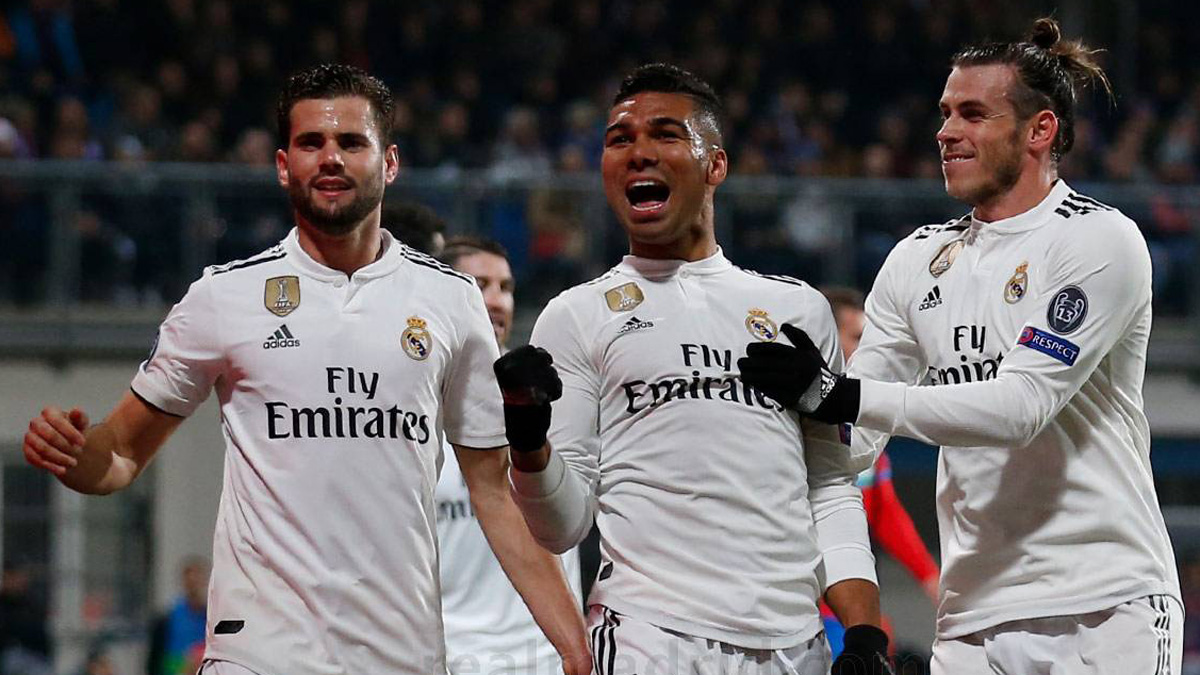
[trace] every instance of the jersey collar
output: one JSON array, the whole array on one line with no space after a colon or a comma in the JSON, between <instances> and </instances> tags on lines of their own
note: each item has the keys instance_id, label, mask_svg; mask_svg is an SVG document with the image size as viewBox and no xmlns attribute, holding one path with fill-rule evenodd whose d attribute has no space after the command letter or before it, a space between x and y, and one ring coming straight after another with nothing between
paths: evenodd
<instances>
[{"instance_id":1,"label":"jersey collar","mask_svg":"<svg viewBox=\"0 0 1200 675\"><path fill-rule=\"evenodd\" d=\"M984 231L998 235L1022 232L1033 229L1042 225L1049 221L1050 217L1065 198L1074 191L1062 180L1058 178L1046 197L1038 204L1025 212L1009 218L988 222L977 220L972 212L970 229L973 235L978 235Z\"/></svg>"},{"instance_id":2,"label":"jersey collar","mask_svg":"<svg viewBox=\"0 0 1200 675\"><path fill-rule=\"evenodd\" d=\"M316 261L303 250L298 241L298 229L294 227L285 238L282 243L290 261L304 275L318 280L330 282L347 279L343 272L328 267ZM378 259L354 272L351 278L355 280L365 280L383 276L397 269L404 260L400 246L387 230L381 229L382 243L382 251Z\"/></svg>"},{"instance_id":3,"label":"jersey collar","mask_svg":"<svg viewBox=\"0 0 1200 675\"><path fill-rule=\"evenodd\" d=\"M690 262L681 260L665 259L652 259L629 255L624 256L618 267L622 272L639 276L649 279L664 278L680 273L699 275L705 275L716 274L731 269L733 264L724 256L722 248L718 246L714 254L706 258Z\"/></svg>"}]
</instances>

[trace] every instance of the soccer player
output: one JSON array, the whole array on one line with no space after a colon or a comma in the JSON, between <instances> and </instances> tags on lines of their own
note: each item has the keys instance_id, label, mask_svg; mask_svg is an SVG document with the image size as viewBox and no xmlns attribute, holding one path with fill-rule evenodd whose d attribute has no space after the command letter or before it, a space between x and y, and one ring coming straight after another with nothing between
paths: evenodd
<instances>
[{"instance_id":1,"label":"soccer player","mask_svg":"<svg viewBox=\"0 0 1200 675\"><path fill-rule=\"evenodd\" d=\"M757 275L733 266L714 240L713 199L727 172L718 98L707 84L680 68L656 63L638 68L624 80L609 112L601 164L606 197L629 239L631 255L599 278L565 291L549 303L535 325L530 346L514 350L497 362L513 459L511 478L518 502L536 539L553 551L564 551L581 542L595 519L601 535L601 566L588 601L595 670L603 675L661 673L828 673L830 659L816 605L822 593L848 627L846 654L833 667L835 673L885 673L886 637L879 628L878 595L860 495L852 480L873 456L853 457L834 426L804 422L740 380L733 361L747 337L766 345L779 338L778 325L795 322L820 336L822 360L839 371L842 361L829 305L815 289L795 279Z\"/></svg>"},{"instance_id":2,"label":"soccer player","mask_svg":"<svg viewBox=\"0 0 1200 675\"><path fill-rule=\"evenodd\" d=\"M561 672L556 651L546 639L501 568L471 508L466 484L454 455L448 453L435 491L443 617L445 629L449 673L488 673L493 675L548 674ZM514 305L514 280L504 247L493 240L457 236L447 241L440 259L460 272L471 275L480 288L497 343L504 351L512 328ZM560 557L576 598L579 592L579 560L575 548Z\"/></svg>"},{"instance_id":3,"label":"soccer player","mask_svg":"<svg viewBox=\"0 0 1200 675\"><path fill-rule=\"evenodd\" d=\"M422 675L444 672L433 492L444 437L453 443L479 520L509 574L573 672L587 673L590 666L582 620L556 559L537 548L508 493L500 395L490 365L498 354L479 291L470 278L397 242L379 226L382 193L399 171L397 147L388 143L393 98L383 83L353 67L324 65L302 71L286 81L277 107L281 148L276 155L278 178L293 206L297 226L280 244L250 259L207 268L162 323L154 350L106 421L91 427L83 410L48 407L31 424L24 443L25 458L80 493L105 494L127 487L176 428L214 389L219 399L226 446L226 470L214 541L214 563L209 598L205 674L265 675L391 673Z\"/></svg>"},{"instance_id":4,"label":"soccer player","mask_svg":"<svg viewBox=\"0 0 1200 675\"><path fill-rule=\"evenodd\" d=\"M883 266L867 302L867 326L846 378L827 372L816 350L800 336L792 353L759 360L756 372L777 372L754 382L773 397L827 422L853 421L863 430L855 439L881 448L888 435L898 434L940 445L937 496L943 565L933 672L942 675L971 673L1040 674L1178 673L1180 669L1182 609L1173 552L1154 492L1142 388L1151 314L1151 263L1138 226L1114 208L1077 192L1057 177L1057 164L1072 145L1076 91L1090 79L1108 84L1086 46L1062 39L1056 21L1039 18L1027 41L970 46L956 55L940 102L944 123L937 135L947 192L974 207L970 214L945 224L923 227L898 244Z\"/></svg>"}]
</instances>

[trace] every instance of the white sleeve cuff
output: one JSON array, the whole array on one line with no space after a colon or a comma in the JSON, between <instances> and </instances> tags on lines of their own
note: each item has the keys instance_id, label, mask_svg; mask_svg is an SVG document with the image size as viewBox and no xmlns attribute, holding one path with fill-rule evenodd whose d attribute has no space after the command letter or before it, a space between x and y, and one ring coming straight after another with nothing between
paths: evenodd
<instances>
[{"instance_id":1,"label":"white sleeve cuff","mask_svg":"<svg viewBox=\"0 0 1200 675\"><path fill-rule=\"evenodd\" d=\"M903 416L907 384L900 382L882 382L864 379L860 383L860 400L859 413L855 425L893 435L899 427Z\"/></svg>"},{"instance_id":2,"label":"white sleeve cuff","mask_svg":"<svg viewBox=\"0 0 1200 675\"><path fill-rule=\"evenodd\" d=\"M830 512L815 523L818 543L821 552L824 581L822 592L834 584L847 579L864 579L877 584L875 560L870 548L866 516L862 506L861 497L856 496L852 502Z\"/></svg>"},{"instance_id":3,"label":"white sleeve cuff","mask_svg":"<svg viewBox=\"0 0 1200 675\"><path fill-rule=\"evenodd\" d=\"M514 490L514 494L524 498L534 499L547 497L559 489L565 476L566 467L564 462L558 453L551 451L549 455L549 460L547 465L542 471L534 472L521 471L514 468L510 470L510 480Z\"/></svg>"},{"instance_id":4,"label":"white sleeve cuff","mask_svg":"<svg viewBox=\"0 0 1200 675\"><path fill-rule=\"evenodd\" d=\"M551 452L549 462L541 472L527 472L511 469L509 473L513 499L522 513L529 529L535 540L546 549L561 554L578 544L586 535L591 525L590 499L580 480L568 470L566 464L557 452Z\"/></svg>"}]
</instances>

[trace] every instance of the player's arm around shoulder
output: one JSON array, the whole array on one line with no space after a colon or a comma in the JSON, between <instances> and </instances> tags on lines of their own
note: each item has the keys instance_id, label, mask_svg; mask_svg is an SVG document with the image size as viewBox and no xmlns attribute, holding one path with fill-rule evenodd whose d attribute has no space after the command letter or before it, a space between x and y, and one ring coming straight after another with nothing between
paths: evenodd
<instances>
[{"instance_id":1,"label":"player's arm around shoulder","mask_svg":"<svg viewBox=\"0 0 1200 675\"><path fill-rule=\"evenodd\" d=\"M454 445L454 449L470 494L471 503L480 525L501 566L528 607L535 620L563 659L564 673L586 675L591 672L591 658L587 643L584 624L578 601L574 596L558 558L542 547L534 540L510 494L508 485L509 451L507 447L480 450Z\"/></svg>"},{"instance_id":2,"label":"player's arm around shoulder","mask_svg":"<svg viewBox=\"0 0 1200 675\"><path fill-rule=\"evenodd\" d=\"M86 494L108 494L127 487L144 470L159 448L179 425L183 418L168 414L149 405L131 392L127 392L104 421L90 427L88 417L79 407L68 411L52 406L47 407L31 421L23 442L23 452L28 464L52 473L68 488Z\"/></svg>"}]
</instances>

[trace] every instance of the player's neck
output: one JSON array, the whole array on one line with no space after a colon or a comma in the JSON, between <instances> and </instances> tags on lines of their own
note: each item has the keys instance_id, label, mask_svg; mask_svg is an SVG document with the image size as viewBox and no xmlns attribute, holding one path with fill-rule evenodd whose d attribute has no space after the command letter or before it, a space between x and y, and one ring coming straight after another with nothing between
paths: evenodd
<instances>
[{"instance_id":1,"label":"player's neck","mask_svg":"<svg viewBox=\"0 0 1200 675\"><path fill-rule=\"evenodd\" d=\"M679 240L663 244L652 244L630 240L630 253L635 256L646 259L696 261L710 257L716 253L717 249L715 238L711 236L695 239L690 237L685 240Z\"/></svg>"},{"instance_id":2,"label":"player's neck","mask_svg":"<svg viewBox=\"0 0 1200 675\"><path fill-rule=\"evenodd\" d=\"M1013 217L1031 210L1043 201L1051 190L1057 178L1057 172L1054 165L1048 164L1035 170L1025 171L1011 189L983 204L975 205L972 214L975 219L984 222L993 222Z\"/></svg>"},{"instance_id":3,"label":"player's neck","mask_svg":"<svg viewBox=\"0 0 1200 675\"><path fill-rule=\"evenodd\" d=\"M708 258L717 252L712 204L708 201L703 206L698 218L677 237L669 241L661 242L649 242L630 237L630 254L641 258L665 260L680 260L692 262Z\"/></svg>"},{"instance_id":4,"label":"player's neck","mask_svg":"<svg viewBox=\"0 0 1200 675\"><path fill-rule=\"evenodd\" d=\"M377 260L382 251L382 240L380 232L380 212L377 210L351 231L343 235L337 236L326 234L301 218L297 217L299 246L317 262L325 266L342 272L349 276L359 269Z\"/></svg>"}]
</instances>

